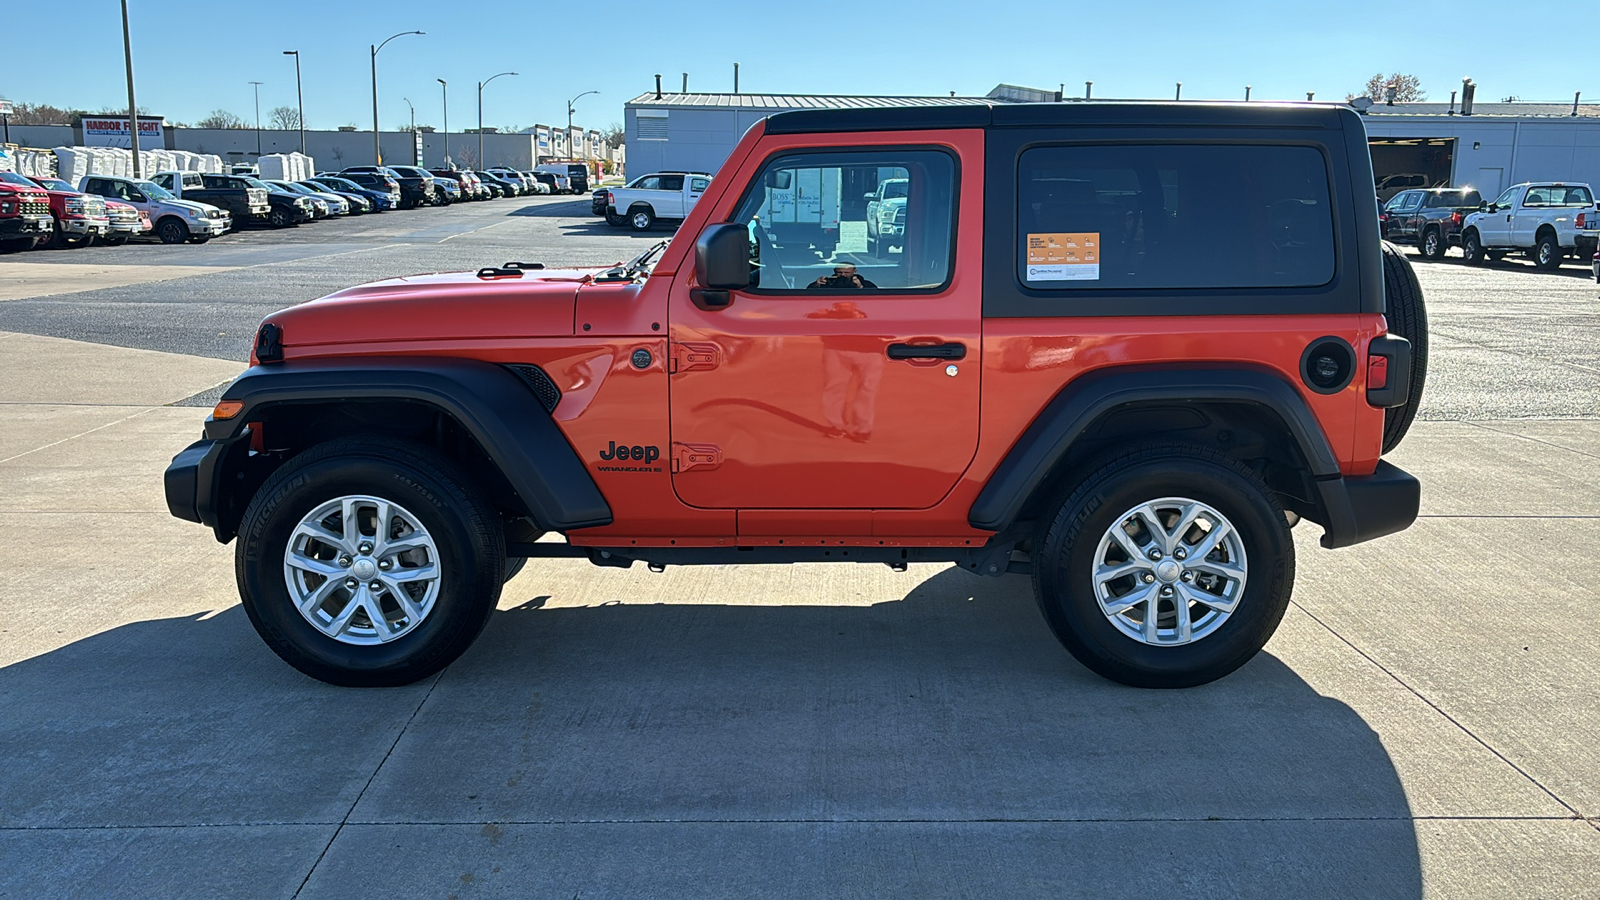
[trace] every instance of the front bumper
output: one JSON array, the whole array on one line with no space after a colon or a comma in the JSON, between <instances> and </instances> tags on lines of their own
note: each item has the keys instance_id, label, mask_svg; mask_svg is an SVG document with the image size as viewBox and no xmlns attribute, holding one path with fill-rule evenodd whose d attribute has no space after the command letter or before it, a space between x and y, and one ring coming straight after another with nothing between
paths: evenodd
<instances>
[{"instance_id":1,"label":"front bumper","mask_svg":"<svg viewBox=\"0 0 1600 900\"><path fill-rule=\"evenodd\" d=\"M1341 477L1318 481L1317 485L1328 519L1321 541L1323 547L1332 549L1349 546L1404 530L1414 522L1420 509L1420 482L1412 475L1381 459L1371 476Z\"/></svg>"},{"instance_id":2,"label":"front bumper","mask_svg":"<svg viewBox=\"0 0 1600 900\"><path fill-rule=\"evenodd\" d=\"M29 236L53 233L53 217L46 213L45 215L27 215L17 216L0 220L0 235L9 236Z\"/></svg>"},{"instance_id":3,"label":"front bumper","mask_svg":"<svg viewBox=\"0 0 1600 900\"><path fill-rule=\"evenodd\" d=\"M231 227L231 216L225 216L221 218L191 219L184 220L192 235L219 236L227 232Z\"/></svg>"},{"instance_id":4,"label":"front bumper","mask_svg":"<svg viewBox=\"0 0 1600 900\"><path fill-rule=\"evenodd\" d=\"M83 217L79 218L64 218L59 220L60 227L63 233L80 236L84 235L99 236L111 233L111 225L108 218L100 218Z\"/></svg>"},{"instance_id":5,"label":"front bumper","mask_svg":"<svg viewBox=\"0 0 1600 900\"><path fill-rule=\"evenodd\" d=\"M169 511L174 517L210 526L219 540L225 542L233 537L233 527L223 521L225 510L219 509L218 499L222 497L220 482L222 473L229 467L223 464L233 455L248 455L251 431L247 426L235 436L219 440L203 439L195 442L174 457L164 473L164 490ZM238 515L234 510L229 521L236 521ZM233 460L235 470L243 460Z\"/></svg>"}]
</instances>

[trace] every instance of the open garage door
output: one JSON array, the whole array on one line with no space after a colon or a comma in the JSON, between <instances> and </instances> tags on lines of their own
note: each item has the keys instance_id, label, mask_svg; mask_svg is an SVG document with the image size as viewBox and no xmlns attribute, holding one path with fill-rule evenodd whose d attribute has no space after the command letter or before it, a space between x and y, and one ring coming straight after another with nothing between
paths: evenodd
<instances>
[{"instance_id":1,"label":"open garage door","mask_svg":"<svg viewBox=\"0 0 1600 900\"><path fill-rule=\"evenodd\" d=\"M1458 186L1452 180L1454 176L1453 167L1456 142L1454 138L1424 138L1374 137L1369 140L1379 202L1385 202L1401 190L1442 186Z\"/></svg>"}]
</instances>

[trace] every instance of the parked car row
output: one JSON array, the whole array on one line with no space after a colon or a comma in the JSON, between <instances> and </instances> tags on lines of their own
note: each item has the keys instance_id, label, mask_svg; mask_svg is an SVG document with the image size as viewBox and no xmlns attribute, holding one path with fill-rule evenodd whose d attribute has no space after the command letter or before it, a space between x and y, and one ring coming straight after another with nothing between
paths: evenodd
<instances>
[{"instance_id":1,"label":"parked car row","mask_svg":"<svg viewBox=\"0 0 1600 900\"><path fill-rule=\"evenodd\" d=\"M246 225L284 228L319 219L491 199L573 191L565 166L557 173L496 167L483 171L403 166L355 166L296 181L260 178L253 167L237 167L226 173L163 171L144 179L89 174L75 186L62 179L0 172L0 250L83 247L97 241L114 246L148 234L165 243L201 243Z\"/></svg>"},{"instance_id":2,"label":"parked car row","mask_svg":"<svg viewBox=\"0 0 1600 900\"><path fill-rule=\"evenodd\" d=\"M1552 182L1528 182L1510 186L1492 202L1485 202L1476 190L1468 188L1431 188L1400 191L1380 208L1380 225L1386 240L1416 245L1425 259L1443 259L1450 246L1461 248L1463 261L1474 264L1501 259L1510 254L1523 253L1540 269L1555 270L1569 257L1593 265L1600 280L1600 267L1593 264L1600 241L1600 210L1589 185Z\"/></svg>"}]
</instances>

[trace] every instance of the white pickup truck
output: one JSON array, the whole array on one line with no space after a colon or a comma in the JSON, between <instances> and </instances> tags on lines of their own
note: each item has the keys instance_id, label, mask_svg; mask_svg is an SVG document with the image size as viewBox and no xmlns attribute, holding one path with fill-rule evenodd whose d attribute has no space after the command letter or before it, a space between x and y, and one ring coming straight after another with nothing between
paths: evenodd
<instances>
[{"instance_id":1,"label":"white pickup truck","mask_svg":"<svg viewBox=\"0 0 1600 900\"><path fill-rule=\"evenodd\" d=\"M693 173L655 173L640 177L625 187L611 189L606 216L608 224L619 226L627 225L636 231L647 231L659 220L683 220L709 186L712 176Z\"/></svg>"},{"instance_id":2,"label":"white pickup truck","mask_svg":"<svg viewBox=\"0 0 1600 900\"><path fill-rule=\"evenodd\" d=\"M1468 263L1481 263L1486 259L1497 260L1512 250L1526 251L1540 269L1557 269L1569 253L1586 262L1594 254L1600 233L1600 211L1588 184L1522 183L1507 188L1495 201L1483 205L1478 212L1469 214L1462 225L1462 249Z\"/></svg>"}]
</instances>

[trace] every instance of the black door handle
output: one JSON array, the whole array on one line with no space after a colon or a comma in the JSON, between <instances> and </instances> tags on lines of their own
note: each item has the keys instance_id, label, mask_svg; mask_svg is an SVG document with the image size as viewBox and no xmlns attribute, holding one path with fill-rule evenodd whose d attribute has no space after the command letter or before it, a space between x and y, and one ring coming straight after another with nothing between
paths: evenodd
<instances>
[{"instance_id":1,"label":"black door handle","mask_svg":"<svg viewBox=\"0 0 1600 900\"><path fill-rule=\"evenodd\" d=\"M966 346L961 343L949 343L930 345L916 345L904 343L894 343L887 346L887 357L894 360L923 359L959 360L966 356Z\"/></svg>"}]
</instances>

